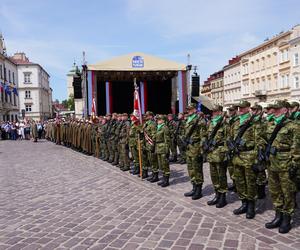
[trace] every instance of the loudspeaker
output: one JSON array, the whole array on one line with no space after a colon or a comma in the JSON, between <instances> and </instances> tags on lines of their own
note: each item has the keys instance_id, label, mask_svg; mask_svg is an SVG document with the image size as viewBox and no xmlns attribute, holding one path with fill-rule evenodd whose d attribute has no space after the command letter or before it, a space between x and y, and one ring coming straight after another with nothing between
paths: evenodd
<instances>
[{"instance_id":1,"label":"loudspeaker","mask_svg":"<svg viewBox=\"0 0 300 250\"><path fill-rule=\"evenodd\" d=\"M198 76L192 76L192 81L191 92L191 96L199 96L200 79L200 77Z\"/></svg>"},{"instance_id":2,"label":"loudspeaker","mask_svg":"<svg viewBox=\"0 0 300 250\"><path fill-rule=\"evenodd\" d=\"M74 96L74 99L81 99L82 97L82 81L81 76L74 76L73 79Z\"/></svg>"}]
</instances>

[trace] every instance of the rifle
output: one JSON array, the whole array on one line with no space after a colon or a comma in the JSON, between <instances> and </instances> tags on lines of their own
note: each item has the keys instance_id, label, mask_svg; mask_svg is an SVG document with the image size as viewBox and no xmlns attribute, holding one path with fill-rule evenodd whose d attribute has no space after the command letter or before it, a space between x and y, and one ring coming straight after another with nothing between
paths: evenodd
<instances>
[{"instance_id":1,"label":"rifle","mask_svg":"<svg viewBox=\"0 0 300 250\"><path fill-rule=\"evenodd\" d=\"M285 116L281 121L281 122L277 124L273 131L266 147L265 154L265 160L268 161L269 161L270 154L275 155L276 155L277 151L278 150L274 147L272 147L272 145L278 133L284 126L284 121L288 118Z\"/></svg>"},{"instance_id":2,"label":"rifle","mask_svg":"<svg viewBox=\"0 0 300 250\"><path fill-rule=\"evenodd\" d=\"M227 156L229 158L228 160L232 159L235 154L239 154L239 148L240 146L244 146L244 142L242 141L242 137L246 131L251 125L251 124L254 119L256 115L256 113L254 113L247 122L243 125L241 127L236 137L233 141L229 140L227 141L227 145L229 149Z\"/></svg>"},{"instance_id":3,"label":"rifle","mask_svg":"<svg viewBox=\"0 0 300 250\"><path fill-rule=\"evenodd\" d=\"M216 140L215 142L214 138L217 133L217 132L220 128L223 122L225 115L224 113L222 117L222 118L216 125L211 133L209 137L203 144L203 162L206 162L206 158L208 153L211 152L216 145Z\"/></svg>"},{"instance_id":4,"label":"rifle","mask_svg":"<svg viewBox=\"0 0 300 250\"><path fill-rule=\"evenodd\" d=\"M188 145L193 143L193 142L190 137L191 137L191 136L199 122L201 117L199 115L196 121L191 128L188 133L185 137L186 138L182 139L184 149L185 148L188 146Z\"/></svg>"}]
</instances>

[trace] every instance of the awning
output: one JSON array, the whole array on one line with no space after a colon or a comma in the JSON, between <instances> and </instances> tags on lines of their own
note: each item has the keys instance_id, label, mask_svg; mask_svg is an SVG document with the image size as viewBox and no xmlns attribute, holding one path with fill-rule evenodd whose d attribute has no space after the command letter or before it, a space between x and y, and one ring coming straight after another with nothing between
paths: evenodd
<instances>
[{"instance_id":1,"label":"awning","mask_svg":"<svg viewBox=\"0 0 300 250\"><path fill-rule=\"evenodd\" d=\"M204 95L200 95L199 97L192 97L193 99L199 103L199 102L208 109L211 110L213 109L215 105L213 99L210 98Z\"/></svg>"},{"instance_id":2,"label":"awning","mask_svg":"<svg viewBox=\"0 0 300 250\"><path fill-rule=\"evenodd\" d=\"M186 65L182 64L172 61L167 60L154 56L146 54L140 52L137 52L121 56L105 61L94 64L88 65L88 70L103 71L175 71L186 70Z\"/></svg>"}]
</instances>

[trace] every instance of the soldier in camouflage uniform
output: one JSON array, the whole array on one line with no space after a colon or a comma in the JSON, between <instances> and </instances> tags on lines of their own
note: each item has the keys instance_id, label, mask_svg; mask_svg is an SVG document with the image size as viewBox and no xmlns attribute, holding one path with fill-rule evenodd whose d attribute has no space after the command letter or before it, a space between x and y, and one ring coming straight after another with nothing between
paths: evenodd
<instances>
[{"instance_id":1,"label":"soldier in camouflage uniform","mask_svg":"<svg viewBox=\"0 0 300 250\"><path fill-rule=\"evenodd\" d=\"M233 135L234 137L233 130L234 126L235 126L239 123L239 119L237 114L238 108L236 105L234 105L228 108L228 116L229 116L226 121L226 130L227 140L231 141L233 141L234 140ZM228 188L229 191L233 191L236 192L235 178L234 175L234 166L232 162L232 159L227 155L226 159L227 163L227 168L231 179L233 183L231 184L233 185ZM226 143L227 145L227 141L226 140Z\"/></svg>"},{"instance_id":2,"label":"soldier in camouflage uniform","mask_svg":"<svg viewBox=\"0 0 300 250\"><path fill-rule=\"evenodd\" d=\"M105 116L104 118L103 116L102 122L100 134L100 141L101 155L101 159L105 160L103 161L108 161L109 157L109 152L107 139L108 127L108 122L107 117L109 116Z\"/></svg>"},{"instance_id":3,"label":"soldier in camouflage uniform","mask_svg":"<svg viewBox=\"0 0 300 250\"><path fill-rule=\"evenodd\" d=\"M119 162L120 150L119 139L120 141L120 132L123 125L122 115L120 114L116 114L116 124L114 134L115 132L115 137L114 142L115 146L114 155L114 159L111 165L118 166Z\"/></svg>"},{"instance_id":4,"label":"soldier in camouflage uniform","mask_svg":"<svg viewBox=\"0 0 300 250\"><path fill-rule=\"evenodd\" d=\"M180 154L180 159L177 163L184 164L186 163L186 157L185 146L183 140L184 136L185 122L184 115L183 113L179 113L178 116L178 120L176 132L176 139L178 146Z\"/></svg>"},{"instance_id":5,"label":"soldier in camouflage uniform","mask_svg":"<svg viewBox=\"0 0 300 250\"><path fill-rule=\"evenodd\" d=\"M139 120L133 115L131 115L131 125L129 133L129 144L131 155L133 159L134 168L133 169L132 173L133 175L137 175L140 174L139 159L138 146L138 142L139 136L138 134L140 130L139 125Z\"/></svg>"},{"instance_id":6,"label":"soldier in camouflage uniform","mask_svg":"<svg viewBox=\"0 0 300 250\"><path fill-rule=\"evenodd\" d=\"M265 188L267 181L266 173L265 169L267 164L263 161L258 162L260 158L263 159L263 155L264 149L266 142L266 133L265 133L267 128L266 124L267 124L263 119L263 113L262 106L255 104L255 105L251 107L252 113L255 116L253 120L253 124L255 136L255 149L257 153L258 158L257 158L255 163L258 164L258 165L253 164L253 170L255 171L256 175L257 195L257 199L264 199L266 196L265 192ZM261 165L261 168L258 168L254 166L258 166L259 165Z\"/></svg>"},{"instance_id":7,"label":"soldier in camouflage uniform","mask_svg":"<svg viewBox=\"0 0 300 250\"><path fill-rule=\"evenodd\" d=\"M297 125L288 118L288 110L290 107L289 103L285 101L278 101L272 106L275 110L273 120L273 124L267 128L268 141L270 139L277 125L282 127L278 132L270 148L270 155L266 154L269 159L270 163L268 167L268 178L269 190L275 211L275 218L270 222L266 223L266 228L274 228L279 227L279 233L288 233L291 228L291 217L295 210L295 198L294 194L296 188L291 179L291 175L290 171L293 166L299 166L300 154L300 144L299 126Z\"/></svg>"},{"instance_id":8,"label":"soldier in camouflage uniform","mask_svg":"<svg viewBox=\"0 0 300 250\"><path fill-rule=\"evenodd\" d=\"M252 117L251 118L250 108L251 104L247 101L242 101L238 104L239 110L239 123L234 126L233 131L233 137L235 141L240 131L248 124L248 127L240 138L240 142L236 146L235 150L239 152L234 154L232 161L234 165L234 173L236 184L237 192L242 204L239 208L234 210L233 213L237 215L246 213L246 219L253 219L255 216L255 201L257 192L256 181L256 175L252 168L253 164L257 158L257 153L255 150L255 131L253 126L253 122L250 122Z\"/></svg>"},{"instance_id":9,"label":"soldier in camouflage uniform","mask_svg":"<svg viewBox=\"0 0 300 250\"><path fill-rule=\"evenodd\" d=\"M149 178L147 180L153 183L153 182L157 182L159 180L158 175L158 167L157 156L155 153L155 136L157 128L156 129L156 124L154 120L154 115L151 111L147 111L146 114L146 121L143 126L144 142L143 148L145 149L146 156L145 160L146 162L145 164L151 168L152 172L152 176ZM143 172L142 178L147 178L148 174L144 173L144 169Z\"/></svg>"},{"instance_id":10,"label":"soldier in camouflage uniform","mask_svg":"<svg viewBox=\"0 0 300 250\"><path fill-rule=\"evenodd\" d=\"M204 141L206 140L206 122L203 117L198 116L196 112L196 104L192 104L187 108L188 112L187 120L185 126L185 131L184 140L186 144L186 157L189 176L190 177L193 188L190 192L185 193L184 196L188 197L192 197L193 200L200 199L202 196L202 186L204 181L203 172L202 146Z\"/></svg>"},{"instance_id":11,"label":"soldier in camouflage uniform","mask_svg":"<svg viewBox=\"0 0 300 250\"><path fill-rule=\"evenodd\" d=\"M166 120L165 116L161 115L160 114L157 118L157 128L155 136L155 152L157 156L158 165L163 174L163 176L162 180L157 183L162 187L166 187L170 185L169 184L170 169L168 156L170 148L170 133L167 125L166 124Z\"/></svg>"},{"instance_id":12,"label":"soldier in camouflage uniform","mask_svg":"<svg viewBox=\"0 0 300 250\"><path fill-rule=\"evenodd\" d=\"M107 138L107 142L109 154L109 157L108 162L111 163L113 162L115 154L115 136L116 118L116 114L114 113L111 118L110 120L109 116L110 117L108 114L108 125Z\"/></svg>"},{"instance_id":13,"label":"soldier in camouflage uniform","mask_svg":"<svg viewBox=\"0 0 300 250\"><path fill-rule=\"evenodd\" d=\"M119 140L120 146L120 161L119 166L122 171L129 171L130 169L129 149L129 144L128 146L129 140L129 136L130 124L128 120L128 116L125 112L122 116L122 126L120 132L120 137L119 135L120 141Z\"/></svg>"},{"instance_id":14,"label":"soldier in camouflage uniform","mask_svg":"<svg viewBox=\"0 0 300 250\"><path fill-rule=\"evenodd\" d=\"M177 124L175 120L174 119L174 115L172 114L168 114L168 120L167 125L169 129L171 141L170 142L170 149L171 153L170 158L170 162L176 162L177 160L177 147L176 136Z\"/></svg>"},{"instance_id":15,"label":"soldier in camouflage uniform","mask_svg":"<svg viewBox=\"0 0 300 250\"><path fill-rule=\"evenodd\" d=\"M208 127L207 136L207 140L204 144L203 150L207 156L207 160L210 166L210 174L212 182L215 192L215 197L211 200L206 203L211 206L215 204L217 208L221 208L227 205L226 197L227 187L227 177L226 173L227 171L225 159L225 155L227 151L226 144L226 130L223 112L223 107L217 104L213 110L213 115Z\"/></svg>"},{"instance_id":16,"label":"soldier in camouflage uniform","mask_svg":"<svg viewBox=\"0 0 300 250\"><path fill-rule=\"evenodd\" d=\"M300 125L300 118L299 103L294 101L290 103L290 119L294 121L296 125ZM300 191L300 169L298 169L296 176L297 183L296 187L297 191L295 193L295 198L298 191L299 193ZM297 203L296 206L297 208Z\"/></svg>"}]
</instances>

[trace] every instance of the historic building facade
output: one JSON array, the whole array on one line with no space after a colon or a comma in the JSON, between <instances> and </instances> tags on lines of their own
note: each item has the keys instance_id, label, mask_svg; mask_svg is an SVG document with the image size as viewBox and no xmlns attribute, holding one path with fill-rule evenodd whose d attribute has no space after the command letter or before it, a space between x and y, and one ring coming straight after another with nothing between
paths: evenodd
<instances>
[{"instance_id":1,"label":"historic building facade","mask_svg":"<svg viewBox=\"0 0 300 250\"><path fill-rule=\"evenodd\" d=\"M300 100L300 63L300 25L296 25L290 31L282 32L269 39L267 39L261 44L241 54L229 61L229 64L224 67L224 75L223 79L224 83L223 89L224 93L224 105L228 106L237 102L242 99L247 100L253 104L257 102L272 102L278 99ZM207 80L211 85L211 97L217 105L222 103L222 97L219 92L222 87L217 85L221 83L221 80L212 80L211 77ZM202 86L202 94L207 87L207 83Z\"/></svg>"},{"instance_id":2,"label":"historic building facade","mask_svg":"<svg viewBox=\"0 0 300 250\"><path fill-rule=\"evenodd\" d=\"M223 80L224 74L223 70L220 71L216 72L210 76L209 81L210 79L211 89L211 97L214 101L215 104L224 106L224 82Z\"/></svg>"},{"instance_id":3,"label":"historic building facade","mask_svg":"<svg viewBox=\"0 0 300 250\"><path fill-rule=\"evenodd\" d=\"M10 58L17 66L17 71L19 82L19 93L20 111L20 115L25 112L25 116L27 119L42 120L46 120L52 116L52 90L50 87L49 80L50 76L49 75L42 66L36 63L30 62L24 53L16 53Z\"/></svg>"},{"instance_id":4,"label":"historic building facade","mask_svg":"<svg viewBox=\"0 0 300 250\"><path fill-rule=\"evenodd\" d=\"M233 104L235 104L239 102L241 98L241 72L240 61L240 57L237 56L228 61L230 62L223 68L224 74L224 106L227 107Z\"/></svg>"},{"instance_id":5,"label":"historic building facade","mask_svg":"<svg viewBox=\"0 0 300 250\"><path fill-rule=\"evenodd\" d=\"M8 57L6 53L6 49L3 36L0 33L0 121L18 121L19 108L18 93L17 87L18 89L18 84L17 65Z\"/></svg>"}]
</instances>

